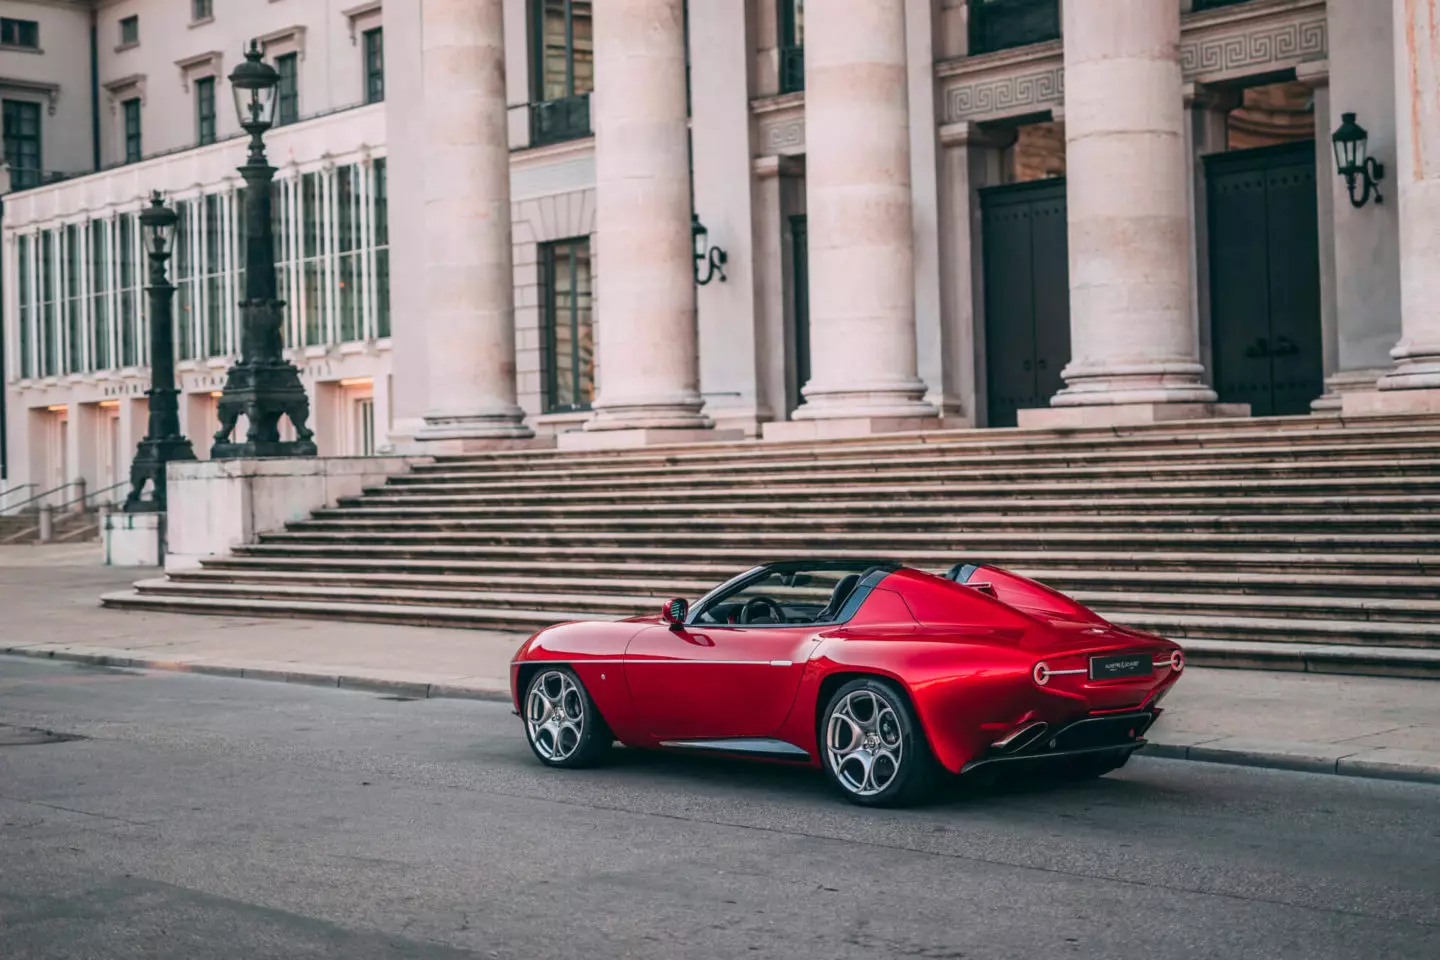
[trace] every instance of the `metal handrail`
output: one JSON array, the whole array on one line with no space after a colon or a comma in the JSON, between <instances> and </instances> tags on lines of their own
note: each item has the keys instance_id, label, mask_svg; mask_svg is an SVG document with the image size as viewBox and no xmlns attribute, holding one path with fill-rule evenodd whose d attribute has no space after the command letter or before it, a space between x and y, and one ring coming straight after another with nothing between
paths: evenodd
<instances>
[{"instance_id":1,"label":"metal handrail","mask_svg":"<svg viewBox=\"0 0 1440 960\"><path fill-rule=\"evenodd\" d=\"M17 504L4 508L4 512L15 510L45 498L76 485L79 481L67 481L59 486L35 495Z\"/></svg>"},{"instance_id":2,"label":"metal handrail","mask_svg":"<svg viewBox=\"0 0 1440 960\"><path fill-rule=\"evenodd\" d=\"M54 506L54 509L59 510L77 503L83 503L91 498L129 484L131 482L127 479L118 482L108 487L92 492L87 492L70 500Z\"/></svg>"},{"instance_id":3,"label":"metal handrail","mask_svg":"<svg viewBox=\"0 0 1440 960\"><path fill-rule=\"evenodd\" d=\"M12 494L19 491L36 485L28 482L22 483L4 490L0 490L0 501Z\"/></svg>"}]
</instances>

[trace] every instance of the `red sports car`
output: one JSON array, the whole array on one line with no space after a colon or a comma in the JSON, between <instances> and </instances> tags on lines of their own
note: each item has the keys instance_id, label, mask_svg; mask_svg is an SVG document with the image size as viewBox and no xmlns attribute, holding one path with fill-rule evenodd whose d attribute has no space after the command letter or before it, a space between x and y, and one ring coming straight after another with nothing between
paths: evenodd
<instances>
[{"instance_id":1,"label":"red sports car","mask_svg":"<svg viewBox=\"0 0 1440 960\"><path fill-rule=\"evenodd\" d=\"M956 775L1034 763L1060 766L1070 775L1097 776L1122 766L1137 748L1184 667L1183 651L1171 641L1112 625L1077 602L1024 577L984 564L959 564L942 577L889 562L793 561L757 567L714 589L691 609L683 599L666 602L659 616L618 621L565 623L542 630L521 646L510 667L514 702L535 755L547 766L578 767L596 763L617 740L631 747L680 749L821 766L847 799L862 805L895 805L919 800L945 770Z\"/></svg>"}]
</instances>

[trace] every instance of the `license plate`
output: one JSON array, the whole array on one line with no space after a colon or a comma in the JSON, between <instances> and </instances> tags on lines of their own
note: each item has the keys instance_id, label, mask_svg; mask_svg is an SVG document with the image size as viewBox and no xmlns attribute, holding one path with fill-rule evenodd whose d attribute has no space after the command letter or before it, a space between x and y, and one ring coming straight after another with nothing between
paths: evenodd
<instances>
[{"instance_id":1,"label":"license plate","mask_svg":"<svg viewBox=\"0 0 1440 960\"><path fill-rule=\"evenodd\" d=\"M1093 657L1090 660L1089 679L1098 680L1151 676L1153 672L1152 657L1148 654L1128 654Z\"/></svg>"}]
</instances>

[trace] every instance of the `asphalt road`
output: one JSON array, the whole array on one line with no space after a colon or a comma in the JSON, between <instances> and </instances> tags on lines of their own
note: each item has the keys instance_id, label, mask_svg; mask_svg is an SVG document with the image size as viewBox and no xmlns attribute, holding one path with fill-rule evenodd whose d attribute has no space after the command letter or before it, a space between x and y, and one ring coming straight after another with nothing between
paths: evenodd
<instances>
[{"instance_id":1,"label":"asphalt road","mask_svg":"<svg viewBox=\"0 0 1440 960\"><path fill-rule=\"evenodd\" d=\"M505 704L440 700L403 702L335 690L0 658L0 811L0 956L7 960L343 958L807 958L1304 958L1440 957L1440 788L1140 758L1105 780L1075 785L1026 784L989 792L958 791L922 811L864 811L835 799L817 773L631 753L603 770L571 773L539 768ZM21 727L44 728L84 739L24 744Z\"/></svg>"}]
</instances>

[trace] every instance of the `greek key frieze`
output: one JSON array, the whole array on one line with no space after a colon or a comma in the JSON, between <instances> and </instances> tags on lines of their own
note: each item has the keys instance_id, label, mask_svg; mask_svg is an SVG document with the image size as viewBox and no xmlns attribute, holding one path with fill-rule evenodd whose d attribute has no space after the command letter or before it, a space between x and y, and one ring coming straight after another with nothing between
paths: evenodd
<instances>
[{"instance_id":1,"label":"greek key frieze","mask_svg":"<svg viewBox=\"0 0 1440 960\"><path fill-rule=\"evenodd\" d=\"M944 119L948 123L980 117L1021 113L1027 108L1035 109L1057 105L1063 101L1064 85L1064 68L1058 64L1052 67L1008 76L985 78L954 86L945 91Z\"/></svg>"},{"instance_id":2,"label":"greek key frieze","mask_svg":"<svg viewBox=\"0 0 1440 960\"><path fill-rule=\"evenodd\" d=\"M1188 80L1202 79L1211 74L1226 74L1255 67L1291 64L1301 61L1325 58L1328 46L1325 18L1321 17L1269 25L1242 32L1194 37L1183 40L1180 47L1180 57L1183 76Z\"/></svg>"}]
</instances>

